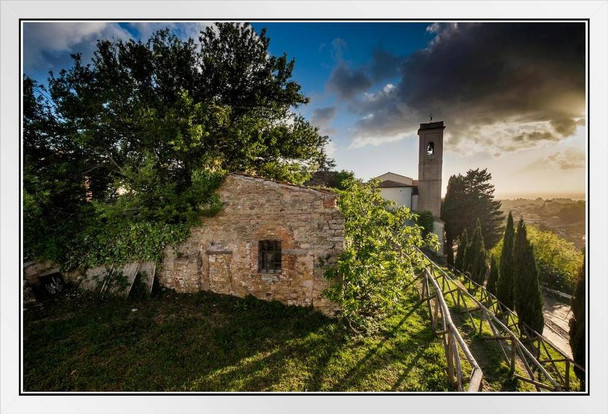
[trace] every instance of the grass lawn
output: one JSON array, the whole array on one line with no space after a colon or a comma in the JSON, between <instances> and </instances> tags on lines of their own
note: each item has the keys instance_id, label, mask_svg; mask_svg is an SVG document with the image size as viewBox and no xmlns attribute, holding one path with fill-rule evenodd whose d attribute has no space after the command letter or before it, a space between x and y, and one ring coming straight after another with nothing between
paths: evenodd
<instances>
[{"instance_id":1,"label":"grass lawn","mask_svg":"<svg viewBox=\"0 0 608 414\"><path fill-rule=\"evenodd\" d=\"M337 322L307 308L288 307L275 302L264 302L252 298L242 299L209 293L181 294L165 291L154 297L136 299L100 298L88 295L66 294L24 311L24 391L445 391L450 390L445 373L445 360L441 343L430 327L425 306L417 306L418 298L413 290L405 312L384 321L382 331L373 337L357 338L346 335Z\"/></svg>"}]
</instances>

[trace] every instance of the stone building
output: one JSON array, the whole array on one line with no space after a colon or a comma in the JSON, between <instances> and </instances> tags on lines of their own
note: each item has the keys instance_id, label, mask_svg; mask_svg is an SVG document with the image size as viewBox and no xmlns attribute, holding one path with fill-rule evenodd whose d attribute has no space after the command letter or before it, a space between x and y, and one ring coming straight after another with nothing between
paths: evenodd
<instances>
[{"instance_id":1,"label":"stone building","mask_svg":"<svg viewBox=\"0 0 608 414\"><path fill-rule=\"evenodd\" d=\"M418 180L390 172L381 175L375 178L380 180L379 186L383 198L394 201L399 206L409 207L412 211L430 211L435 218L434 227L434 233L438 235L440 242L440 249L438 253L443 254L443 234L444 222L440 219L441 199L443 152L443 131L445 127L443 121L438 122L422 123L418 131L419 139L419 145Z\"/></svg>"},{"instance_id":2,"label":"stone building","mask_svg":"<svg viewBox=\"0 0 608 414\"><path fill-rule=\"evenodd\" d=\"M191 292L203 290L243 297L250 295L266 300L276 300L289 305L311 306L327 314L331 314L335 306L321 295L329 283L324 276L326 266L334 262L344 246L344 219L336 205L337 195L331 191L319 190L237 174L229 174L217 192L225 206L215 217L204 218L201 226L192 228L190 238L175 248L167 247L157 276L160 285L171 288L179 292Z\"/></svg>"}]
</instances>

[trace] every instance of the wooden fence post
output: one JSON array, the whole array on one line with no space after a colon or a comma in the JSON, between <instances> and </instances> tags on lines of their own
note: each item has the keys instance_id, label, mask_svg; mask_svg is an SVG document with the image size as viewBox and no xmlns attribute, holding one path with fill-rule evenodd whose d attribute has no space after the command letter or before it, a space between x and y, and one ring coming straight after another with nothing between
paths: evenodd
<instances>
[{"instance_id":1,"label":"wooden fence post","mask_svg":"<svg viewBox=\"0 0 608 414\"><path fill-rule=\"evenodd\" d=\"M458 358L458 355L454 355L453 348L453 339L451 331L450 332L448 328L448 332L443 335L447 335L447 361L448 381L453 387L456 383L454 373L454 362L455 358Z\"/></svg>"},{"instance_id":2,"label":"wooden fence post","mask_svg":"<svg viewBox=\"0 0 608 414\"><path fill-rule=\"evenodd\" d=\"M515 371L515 363L517 350L516 347L517 345L514 338L512 336L511 341L511 353L510 368L510 372L512 375Z\"/></svg>"}]
</instances>

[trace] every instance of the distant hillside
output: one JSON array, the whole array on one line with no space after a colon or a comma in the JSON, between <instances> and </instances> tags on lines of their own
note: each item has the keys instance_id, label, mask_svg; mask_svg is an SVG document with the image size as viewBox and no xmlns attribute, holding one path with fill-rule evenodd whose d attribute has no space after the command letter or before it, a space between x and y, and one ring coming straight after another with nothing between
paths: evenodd
<instances>
[{"instance_id":1,"label":"distant hillside","mask_svg":"<svg viewBox=\"0 0 608 414\"><path fill-rule=\"evenodd\" d=\"M586 205L584 200L574 200L567 198L562 198L546 199L538 198L536 199L529 199L501 200L502 205L502 209L507 215L510 210L517 221L522 216L527 223L534 224L541 229L551 231L563 238L573 243L579 249L584 246Z\"/></svg>"}]
</instances>

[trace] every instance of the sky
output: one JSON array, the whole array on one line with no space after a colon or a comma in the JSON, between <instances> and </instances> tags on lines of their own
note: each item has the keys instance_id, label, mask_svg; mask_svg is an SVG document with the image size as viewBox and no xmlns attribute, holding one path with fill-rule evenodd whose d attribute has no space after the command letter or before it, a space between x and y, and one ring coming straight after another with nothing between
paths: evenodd
<instances>
[{"instance_id":1,"label":"sky","mask_svg":"<svg viewBox=\"0 0 608 414\"><path fill-rule=\"evenodd\" d=\"M584 23L518 23L496 22L479 23L393 22L256 22L251 25L259 33L264 27L270 40L269 52L274 55L285 54L296 61L293 76L311 102L296 109L331 139L326 151L336 160L336 169L353 171L358 178L368 179L390 171L416 179L418 168L418 126L431 120L444 122L443 194L450 175L466 173L469 169L488 168L498 198L563 197L583 198L585 191L586 108L585 29ZM86 61L92 57L97 39L146 39L157 29L168 27L181 37L197 39L199 31L213 22L96 22L28 22L23 25L23 66L25 74L44 83L49 72L71 67L71 53L81 53Z\"/></svg>"}]
</instances>

